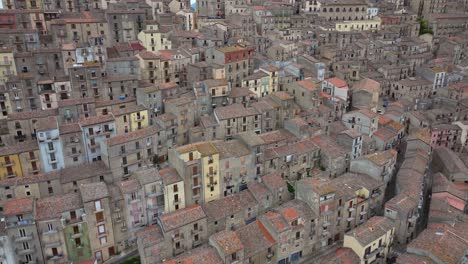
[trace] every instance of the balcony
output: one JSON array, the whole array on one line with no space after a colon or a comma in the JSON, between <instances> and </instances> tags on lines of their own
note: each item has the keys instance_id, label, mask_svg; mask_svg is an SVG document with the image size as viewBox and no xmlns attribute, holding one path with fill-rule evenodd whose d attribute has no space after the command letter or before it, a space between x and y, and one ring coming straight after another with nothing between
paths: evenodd
<instances>
[{"instance_id":1,"label":"balcony","mask_svg":"<svg viewBox=\"0 0 468 264\"><path fill-rule=\"evenodd\" d=\"M34 253L36 249L35 245L31 245L33 246L29 246L31 247L27 249L20 248L16 248L15 251L16 254L19 255L33 254Z\"/></svg>"},{"instance_id":2,"label":"balcony","mask_svg":"<svg viewBox=\"0 0 468 264\"><path fill-rule=\"evenodd\" d=\"M180 203L182 201L179 199L174 199L173 202L174 205L176 205Z\"/></svg>"},{"instance_id":3,"label":"balcony","mask_svg":"<svg viewBox=\"0 0 468 264\"><path fill-rule=\"evenodd\" d=\"M74 152L70 151L69 153L68 151L68 156L72 157L76 157L81 155L81 151L76 151Z\"/></svg>"},{"instance_id":4,"label":"balcony","mask_svg":"<svg viewBox=\"0 0 468 264\"><path fill-rule=\"evenodd\" d=\"M145 116L143 115L138 116L138 114L135 118L136 121L141 121L145 119Z\"/></svg>"},{"instance_id":5,"label":"balcony","mask_svg":"<svg viewBox=\"0 0 468 264\"><path fill-rule=\"evenodd\" d=\"M137 196L133 198L129 198L127 201L128 204L139 202L141 200L141 196L137 195L139 196Z\"/></svg>"},{"instance_id":6,"label":"balcony","mask_svg":"<svg viewBox=\"0 0 468 264\"><path fill-rule=\"evenodd\" d=\"M54 242L44 243L44 247L47 248L56 248L60 246L61 244L61 242L60 241L56 241Z\"/></svg>"},{"instance_id":7,"label":"balcony","mask_svg":"<svg viewBox=\"0 0 468 264\"><path fill-rule=\"evenodd\" d=\"M8 173L4 173L4 178L15 178L17 176L15 172L6 172Z\"/></svg>"},{"instance_id":8,"label":"balcony","mask_svg":"<svg viewBox=\"0 0 468 264\"><path fill-rule=\"evenodd\" d=\"M33 234L32 232L30 233L25 236L14 236L13 238L15 243L19 243L32 240L33 238Z\"/></svg>"},{"instance_id":9,"label":"balcony","mask_svg":"<svg viewBox=\"0 0 468 264\"><path fill-rule=\"evenodd\" d=\"M172 235L172 239L175 243L175 241L181 241L179 240L184 239L184 234L179 234L175 235L176 234Z\"/></svg>"},{"instance_id":10,"label":"balcony","mask_svg":"<svg viewBox=\"0 0 468 264\"><path fill-rule=\"evenodd\" d=\"M49 230L48 229L43 231L42 230L42 235L52 235L57 233L58 232L57 228L53 228L55 229Z\"/></svg>"},{"instance_id":11,"label":"balcony","mask_svg":"<svg viewBox=\"0 0 468 264\"><path fill-rule=\"evenodd\" d=\"M21 220L23 221L9 222L7 223L7 227L16 227L20 226L33 225L35 224L34 220Z\"/></svg>"},{"instance_id":12,"label":"balcony","mask_svg":"<svg viewBox=\"0 0 468 264\"><path fill-rule=\"evenodd\" d=\"M164 194L162 192L164 191L162 190L159 191L151 192L147 192L145 193L146 197L151 198Z\"/></svg>"},{"instance_id":13,"label":"balcony","mask_svg":"<svg viewBox=\"0 0 468 264\"><path fill-rule=\"evenodd\" d=\"M10 66L12 63L12 61L8 60L0 60L0 65L3 66Z\"/></svg>"},{"instance_id":14,"label":"balcony","mask_svg":"<svg viewBox=\"0 0 468 264\"><path fill-rule=\"evenodd\" d=\"M364 259L369 259L375 256L383 251L384 251L385 247L384 245L381 246L375 249L371 252L367 254L366 253Z\"/></svg>"},{"instance_id":15,"label":"balcony","mask_svg":"<svg viewBox=\"0 0 468 264\"><path fill-rule=\"evenodd\" d=\"M14 136L15 140L20 140L21 141L26 139L26 135L16 135Z\"/></svg>"},{"instance_id":16,"label":"balcony","mask_svg":"<svg viewBox=\"0 0 468 264\"><path fill-rule=\"evenodd\" d=\"M217 185L217 181L213 181L215 182L208 183L207 186L208 187L215 187L213 186Z\"/></svg>"},{"instance_id":17,"label":"balcony","mask_svg":"<svg viewBox=\"0 0 468 264\"><path fill-rule=\"evenodd\" d=\"M99 145L98 144L94 144L88 143L88 147L91 149L95 149L99 147Z\"/></svg>"},{"instance_id":18,"label":"balcony","mask_svg":"<svg viewBox=\"0 0 468 264\"><path fill-rule=\"evenodd\" d=\"M408 222L412 223L416 223L418 217L415 215L411 216L413 217L408 218Z\"/></svg>"},{"instance_id":19,"label":"balcony","mask_svg":"<svg viewBox=\"0 0 468 264\"><path fill-rule=\"evenodd\" d=\"M64 255L62 254L56 254L58 255L49 256L45 257L48 259L46 260L56 261L62 258L63 258Z\"/></svg>"},{"instance_id":20,"label":"balcony","mask_svg":"<svg viewBox=\"0 0 468 264\"><path fill-rule=\"evenodd\" d=\"M60 139L59 138L59 135L55 135L53 136L49 136L44 139L45 138L39 138L39 142L50 142L56 140Z\"/></svg>"},{"instance_id":21,"label":"balcony","mask_svg":"<svg viewBox=\"0 0 468 264\"><path fill-rule=\"evenodd\" d=\"M6 161L1 163L2 167L11 167L15 165L15 161L9 160L10 161Z\"/></svg>"},{"instance_id":22,"label":"balcony","mask_svg":"<svg viewBox=\"0 0 468 264\"><path fill-rule=\"evenodd\" d=\"M199 227L200 228L191 230L191 235L194 235L199 233L203 231L203 228Z\"/></svg>"},{"instance_id":23,"label":"balcony","mask_svg":"<svg viewBox=\"0 0 468 264\"><path fill-rule=\"evenodd\" d=\"M51 153L52 153L56 152L56 148L54 147L52 148L48 148L47 147L46 152L50 154Z\"/></svg>"},{"instance_id":24,"label":"balcony","mask_svg":"<svg viewBox=\"0 0 468 264\"><path fill-rule=\"evenodd\" d=\"M37 167L35 168L29 168L28 171L29 174L33 174L41 172L39 171L41 170Z\"/></svg>"},{"instance_id":25,"label":"balcony","mask_svg":"<svg viewBox=\"0 0 468 264\"><path fill-rule=\"evenodd\" d=\"M159 209L160 205L156 204L147 204L147 209L154 210L155 209Z\"/></svg>"}]
</instances>

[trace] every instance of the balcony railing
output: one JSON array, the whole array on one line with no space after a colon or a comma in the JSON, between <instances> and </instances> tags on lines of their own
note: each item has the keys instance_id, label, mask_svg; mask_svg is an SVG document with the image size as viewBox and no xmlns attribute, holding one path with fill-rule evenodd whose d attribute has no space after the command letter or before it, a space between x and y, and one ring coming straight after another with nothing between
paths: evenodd
<instances>
[{"instance_id":1,"label":"balcony railing","mask_svg":"<svg viewBox=\"0 0 468 264\"><path fill-rule=\"evenodd\" d=\"M13 241L14 239L15 243L23 242L32 240L34 237L33 233L32 232L24 236L13 236Z\"/></svg>"},{"instance_id":2,"label":"balcony railing","mask_svg":"<svg viewBox=\"0 0 468 264\"><path fill-rule=\"evenodd\" d=\"M369 259L375 256L381 252L385 249L385 246L383 245L379 247L370 252L371 253L365 254L365 259Z\"/></svg>"},{"instance_id":3,"label":"balcony railing","mask_svg":"<svg viewBox=\"0 0 468 264\"><path fill-rule=\"evenodd\" d=\"M10 167L15 165L15 161L11 160L10 161L6 161L1 163L2 167Z\"/></svg>"}]
</instances>

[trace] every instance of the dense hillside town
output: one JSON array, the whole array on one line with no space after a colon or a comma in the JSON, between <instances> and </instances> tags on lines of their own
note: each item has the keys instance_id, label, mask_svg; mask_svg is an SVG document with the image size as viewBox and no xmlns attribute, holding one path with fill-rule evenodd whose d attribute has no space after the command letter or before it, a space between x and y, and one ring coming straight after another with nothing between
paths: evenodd
<instances>
[{"instance_id":1,"label":"dense hillside town","mask_svg":"<svg viewBox=\"0 0 468 264\"><path fill-rule=\"evenodd\" d=\"M458 0L199 0L192 3L186 0L2 0L0 15L0 264L95 264L99 263L186 264L293 264L297 263L366 264L390 263L407 264L468 264L468 1Z\"/></svg>"}]
</instances>

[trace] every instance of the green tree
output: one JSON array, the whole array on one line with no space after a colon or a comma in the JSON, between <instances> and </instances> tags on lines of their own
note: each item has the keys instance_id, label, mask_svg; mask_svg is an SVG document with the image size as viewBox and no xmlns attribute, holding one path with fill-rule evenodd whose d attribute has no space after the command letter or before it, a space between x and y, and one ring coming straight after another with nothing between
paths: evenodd
<instances>
[{"instance_id":1,"label":"green tree","mask_svg":"<svg viewBox=\"0 0 468 264\"><path fill-rule=\"evenodd\" d=\"M427 34L427 33L432 35L433 33L433 32L429 27L428 22L423 18L419 18L418 21L420 24L420 30L419 35Z\"/></svg>"},{"instance_id":2,"label":"green tree","mask_svg":"<svg viewBox=\"0 0 468 264\"><path fill-rule=\"evenodd\" d=\"M288 182L287 181L287 185L288 191L292 194L294 194L295 190L293 185Z\"/></svg>"}]
</instances>

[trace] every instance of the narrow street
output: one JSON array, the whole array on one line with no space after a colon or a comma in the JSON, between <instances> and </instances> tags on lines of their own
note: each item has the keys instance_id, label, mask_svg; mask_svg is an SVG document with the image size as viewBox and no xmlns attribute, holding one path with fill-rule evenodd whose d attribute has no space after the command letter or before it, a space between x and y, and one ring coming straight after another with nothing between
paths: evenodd
<instances>
[{"instance_id":1,"label":"narrow street","mask_svg":"<svg viewBox=\"0 0 468 264\"><path fill-rule=\"evenodd\" d=\"M405 140L402 140L399 146L399 151L397 155L397 160L396 162L394 171L385 191L384 199L384 203L385 203L391 199L396 195L396 175L397 175L402 164L404 160L407 145Z\"/></svg>"}]
</instances>

